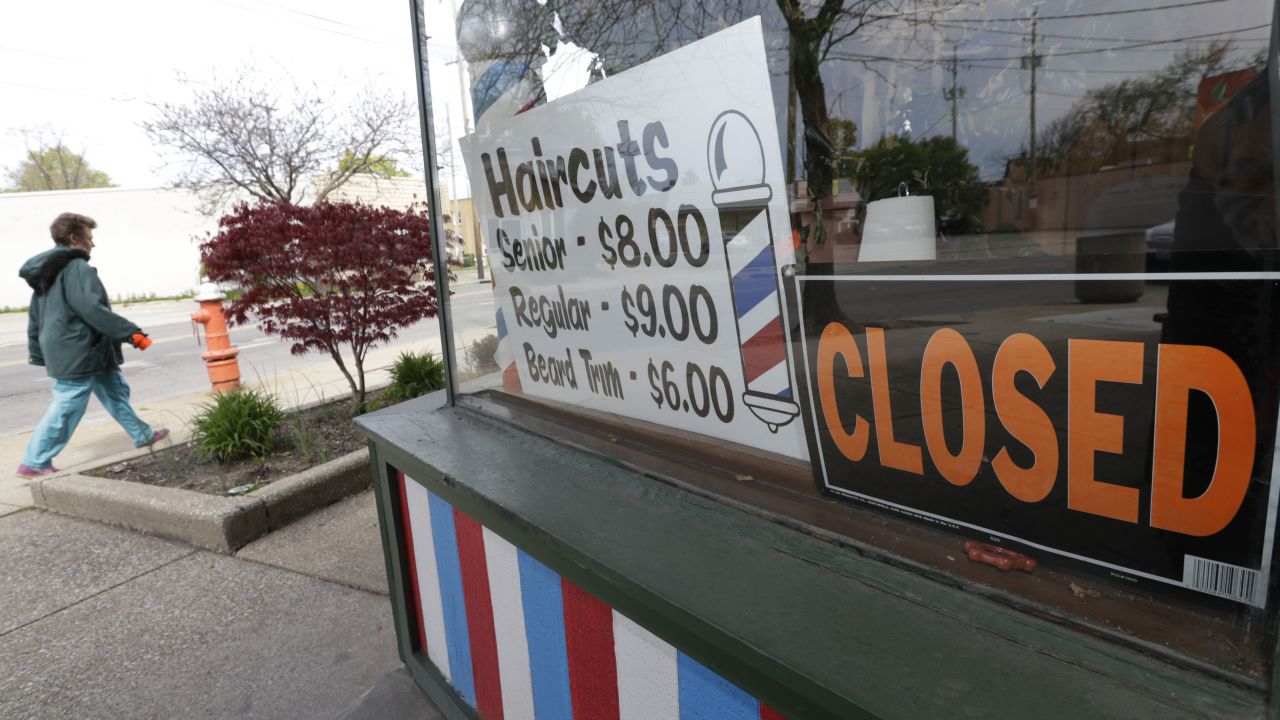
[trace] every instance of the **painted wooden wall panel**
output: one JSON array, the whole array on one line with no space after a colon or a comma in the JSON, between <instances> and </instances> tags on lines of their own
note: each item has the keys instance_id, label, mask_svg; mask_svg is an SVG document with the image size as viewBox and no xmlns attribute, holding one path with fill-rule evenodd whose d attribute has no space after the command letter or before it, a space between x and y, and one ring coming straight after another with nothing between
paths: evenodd
<instances>
[{"instance_id":1,"label":"painted wooden wall panel","mask_svg":"<svg viewBox=\"0 0 1280 720\"><path fill-rule=\"evenodd\" d=\"M408 477L398 484L407 509L406 552L419 588L409 598L425 639L427 657L467 702L486 720L778 720L781 715L529 556Z\"/></svg>"},{"instance_id":2,"label":"painted wooden wall panel","mask_svg":"<svg viewBox=\"0 0 1280 720\"><path fill-rule=\"evenodd\" d=\"M440 671L446 680L452 681L443 608L440 591L440 584L435 561L435 549L429 514L429 495L427 490L417 483L404 477L403 473L399 473L402 501L407 510L409 524L406 536L412 547L413 575L418 583L417 602L417 621L423 630L419 637L425 636L425 650L429 659Z\"/></svg>"},{"instance_id":3,"label":"painted wooden wall panel","mask_svg":"<svg viewBox=\"0 0 1280 720\"><path fill-rule=\"evenodd\" d=\"M613 613L614 633L621 720L648 720L652 718L679 718L679 694L677 652L675 648L621 614Z\"/></svg>"},{"instance_id":4,"label":"painted wooden wall panel","mask_svg":"<svg viewBox=\"0 0 1280 720\"><path fill-rule=\"evenodd\" d=\"M487 558L499 667L501 679L504 716L509 720L535 717L529 651L523 605L518 553L515 547L486 528L483 533Z\"/></svg>"}]
</instances>

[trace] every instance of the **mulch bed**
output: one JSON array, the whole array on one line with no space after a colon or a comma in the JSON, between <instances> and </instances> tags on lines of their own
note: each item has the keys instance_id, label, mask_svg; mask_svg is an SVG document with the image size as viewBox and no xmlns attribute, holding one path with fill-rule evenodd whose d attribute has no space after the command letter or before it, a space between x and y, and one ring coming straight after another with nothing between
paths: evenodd
<instances>
[{"instance_id":1,"label":"mulch bed","mask_svg":"<svg viewBox=\"0 0 1280 720\"><path fill-rule=\"evenodd\" d=\"M262 486L366 447L366 440L351 421L350 402L345 400L289 414L278 434L277 451L260 461L250 459L221 464L200 461L189 442L157 450L145 456L92 470L84 474L110 479L190 490L213 495L226 495L228 490L245 486Z\"/></svg>"}]
</instances>

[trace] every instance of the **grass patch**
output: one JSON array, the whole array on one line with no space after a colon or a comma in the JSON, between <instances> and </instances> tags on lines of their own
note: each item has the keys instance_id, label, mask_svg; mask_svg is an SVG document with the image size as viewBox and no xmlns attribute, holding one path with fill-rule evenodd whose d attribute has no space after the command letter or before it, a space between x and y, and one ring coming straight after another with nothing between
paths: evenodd
<instances>
[{"instance_id":1,"label":"grass patch","mask_svg":"<svg viewBox=\"0 0 1280 720\"><path fill-rule=\"evenodd\" d=\"M137 304L155 302L162 302L188 300L195 298L195 292L186 292L175 295L158 295L154 293L149 293L138 295L132 294L118 295L111 301L120 304Z\"/></svg>"}]
</instances>

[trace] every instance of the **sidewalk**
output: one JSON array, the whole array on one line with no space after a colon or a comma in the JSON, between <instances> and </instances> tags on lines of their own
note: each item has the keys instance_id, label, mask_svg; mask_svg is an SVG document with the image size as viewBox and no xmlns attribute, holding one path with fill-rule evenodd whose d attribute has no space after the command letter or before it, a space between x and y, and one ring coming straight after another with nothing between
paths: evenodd
<instances>
[{"instance_id":1,"label":"sidewalk","mask_svg":"<svg viewBox=\"0 0 1280 720\"><path fill-rule=\"evenodd\" d=\"M36 510L14 512L0 518L0 717L12 720L60 718L335 718L388 673L399 667L373 495L368 490L261 539L231 557L193 549L185 545Z\"/></svg>"}]
</instances>

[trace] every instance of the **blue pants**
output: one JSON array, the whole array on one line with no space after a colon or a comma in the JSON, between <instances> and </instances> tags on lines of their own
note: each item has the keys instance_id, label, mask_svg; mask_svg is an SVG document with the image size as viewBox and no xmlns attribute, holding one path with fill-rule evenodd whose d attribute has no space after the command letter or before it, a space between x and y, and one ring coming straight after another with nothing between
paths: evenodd
<instances>
[{"instance_id":1,"label":"blue pants","mask_svg":"<svg viewBox=\"0 0 1280 720\"><path fill-rule=\"evenodd\" d=\"M86 410L90 393L97 397L109 413L128 433L136 446L143 446L152 439L153 432L150 426L139 418L130 404L130 388L117 368L85 378L55 380L52 390L53 401L31 437L21 463L35 470L50 466L53 458L65 448Z\"/></svg>"}]
</instances>

